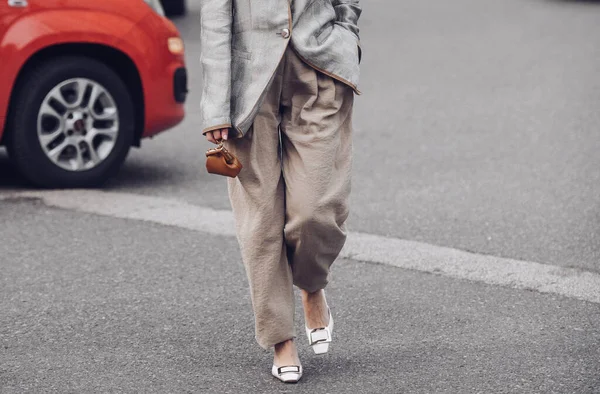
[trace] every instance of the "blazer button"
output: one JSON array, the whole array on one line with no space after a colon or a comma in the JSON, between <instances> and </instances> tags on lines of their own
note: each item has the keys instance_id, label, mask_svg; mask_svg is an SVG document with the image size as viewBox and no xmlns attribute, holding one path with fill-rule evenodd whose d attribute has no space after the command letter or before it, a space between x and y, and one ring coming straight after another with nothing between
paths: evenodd
<instances>
[{"instance_id":1,"label":"blazer button","mask_svg":"<svg viewBox=\"0 0 600 394\"><path fill-rule=\"evenodd\" d=\"M289 38L290 36L290 30L286 28L281 30L281 36L285 39Z\"/></svg>"}]
</instances>

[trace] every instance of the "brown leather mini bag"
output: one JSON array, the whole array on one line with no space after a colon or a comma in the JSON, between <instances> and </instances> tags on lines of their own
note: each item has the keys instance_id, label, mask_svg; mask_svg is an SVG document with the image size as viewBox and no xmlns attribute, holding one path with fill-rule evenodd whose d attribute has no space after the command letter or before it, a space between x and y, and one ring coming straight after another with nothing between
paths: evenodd
<instances>
[{"instance_id":1,"label":"brown leather mini bag","mask_svg":"<svg viewBox=\"0 0 600 394\"><path fill-rule=\"evenodd\" d=\"M206 153L206 167L208 172L214 174L222 175L234 178L238 175L242 168L242 165L237 158L224 147L221 140L216 148L210 149Z\"/></svg>"}]
</instances>

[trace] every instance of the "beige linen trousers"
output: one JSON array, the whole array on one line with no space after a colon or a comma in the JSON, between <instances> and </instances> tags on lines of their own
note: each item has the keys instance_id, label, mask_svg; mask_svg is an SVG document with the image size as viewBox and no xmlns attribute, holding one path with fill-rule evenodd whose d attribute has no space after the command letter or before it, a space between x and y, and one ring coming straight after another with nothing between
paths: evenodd
<instances>
[{"instance_id":1,"label":"beige linen trousers","mask_svg":"<svg viewBox=\"0 0 600 394\"><path fill-rule=\"evenodd\" d=\"M308 66L288 47L250 130L244 137L227 141L225 146L239 158L244 167L237 178L229 179L228 188L236 223L236 230L243 260L249 281L255 318L256 340L264 348L295 337L293 284L312 293L327 286L330 266L337 257L346 240L345 222L349 214L348 201L350 190L352 149L351 122L354 94L352 88Z\"/></svg>"}]
</instances>

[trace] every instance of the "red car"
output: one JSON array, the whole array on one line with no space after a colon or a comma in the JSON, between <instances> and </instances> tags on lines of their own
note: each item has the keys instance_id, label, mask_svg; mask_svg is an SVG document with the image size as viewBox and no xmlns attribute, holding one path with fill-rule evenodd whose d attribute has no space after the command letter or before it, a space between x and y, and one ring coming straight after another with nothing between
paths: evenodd
<instances>
[{"instance_id":1,"label":"red car","mask_svg":"<svg viewBox=\"0 0 600 394\"><path fill-rule=\"evenodd\" d=\"M172 127L183 120L187 85L183 43L175 26L162 15L162 9L158 0L0 0L0 144L5 145L18 170L35 185L47 187L87 187L100 185L115 173L124 161L131 146L139 146L142 139Z\"/></svg>"}]
</instances>

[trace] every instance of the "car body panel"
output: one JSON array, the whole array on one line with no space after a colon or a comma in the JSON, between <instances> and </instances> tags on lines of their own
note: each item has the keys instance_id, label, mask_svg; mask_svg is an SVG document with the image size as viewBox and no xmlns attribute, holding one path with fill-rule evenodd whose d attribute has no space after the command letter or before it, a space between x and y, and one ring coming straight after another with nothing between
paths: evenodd
<instances>
[{"instance_id":1,"label":"car body panel","mask_svg":"<svg viewBox=\"0 0 600 394\"><path fill-rule=\"evenodd\" d=\"M161 18L157 19L157 15L151 14L146 17L120 41L119 46L123 51L129 55L140 70L145 70L141 73L146 108L151 109L146 111L146 119L143 137L151 136L180 122L184 115L184 105L174 101L173 88L173 77L177 69L184 66L184 55L172 55L168 49L167 42L169 37L180 37L176 28L170 21ZM163 42L163 45L156 45L156 42ZM140 41L147 44L139 45Z\"/></svg>"},{"instance_id":2,"label":"car body panel","mask_svg":"<svg viewBox=\"0 0 600 394\"><path fill-rule=\"evenodd\" d=\"M184 115L183 105L175 102L172 92L174 70L184 66L183 55L173 55L168 50L167 43L168 37L179 37L177 30L171 22L155 13L140 0L125 2L121 0L105 0L101 2L89 0L30 0L28 7L18 8L9 7L6 0L0 0L0 59L10 59L0 62L0 136L1 138L11 95L20 71L32 56L42 50L64 44L98 44L118 50L128 56L136 66L142 82L145 112L144 131L142 136L146 137L173 126L182 120Z\"/></svg>"}]
</instances>

